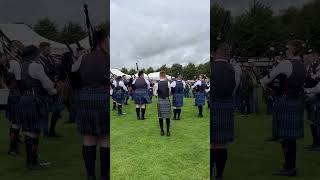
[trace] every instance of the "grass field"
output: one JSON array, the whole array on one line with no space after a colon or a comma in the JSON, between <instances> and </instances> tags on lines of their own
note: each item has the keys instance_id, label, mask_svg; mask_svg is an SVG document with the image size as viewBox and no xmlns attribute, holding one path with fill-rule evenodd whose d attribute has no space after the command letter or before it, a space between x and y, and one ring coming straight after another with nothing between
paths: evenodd
<instances>
[{"instance_id":1,"label":"grass field","mask_svg":"<svg viewBox=\"0 0 320 180\"><path fill-rule=\"evenodd\" d=\"M179 121L171 121L171 137L160 136L160 132L157 114L156 103L156 99L153 99L153 103L147 106L146 120L140 121L136 119L135 107L132 101L129 102L129 106L124 106L124 111L127 115L118 116L116 111L111 112L111 179L118 180L123 180L127 179L134 180L180 180L208 180L210 175L209 166L209 111L204 107L204 118L197 118L197 108L195 107L193 98L189 98L184 100L184 106L182 112L182 119ZM164 129L166 127L164 121Z\"/></svg>"},{"instance_id":2,"label":"grass field","mask_svg":"<svg viewBox=\"0 0 320 180\"><path fill-rule=\"evenodd\" d=\"M65 117L58 123L57 132L65 136L64 138L52 139L41 139L39 148L40 152L39 156L40 160L44 160L48 161L52 163L50 167L46 170L30 172L25 167L24 144L20 145L22 154L16 157L12 157L7 155L8 145L8 129L9 125L8 121L4 118L4 114L1 112L0 125L0 180L67 180L65 179L74 180L80 180L85 179L85 170L83 164L81 152L81 138L77 132L74 124L64 124L63 121L67 118L65 113Z\"/></svg>"},{"instance_id":3,"label":"grass field","mask_svg":"<svg viewBox=\"0 0 320 180\"><path fill-rule=\"evenodd\" d=\"M272 176L272 172L279 170L282 167L283 159L281 148L279 142L266 142L265 139L271 137L271 116L265 115L265 106L262 106L261 114L257 114L244 117L236 116L236 135L235 142L229 145L229 157L225 172L225 180L232 180L244 179L249 180L284 180L288 179L303 180L320 180L320 152L311 152L304 149L305 146L311 144L311 136L308 122L305 123L305 137L297 142L298 151L297 152L297 160L298 176L292 178Z\"/></svg>"}]
</instances>

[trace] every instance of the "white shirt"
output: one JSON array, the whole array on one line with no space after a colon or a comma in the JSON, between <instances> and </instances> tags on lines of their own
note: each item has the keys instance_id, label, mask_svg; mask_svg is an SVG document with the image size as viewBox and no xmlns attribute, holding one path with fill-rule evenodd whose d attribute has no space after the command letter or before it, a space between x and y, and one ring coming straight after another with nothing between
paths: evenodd
<instances>
[{"instance_id":1,"label":"white shirt","mask_svg":"<svg viewBox=\"0 0 320 180\"><path fill-rule=\"evenodd\" d=\"M266 76L262 79L260 81L262 86L266 86L269 83L277 76L282 73L286 75L288 77L290 77L292 73L293 68L292 63L288 60L282 60L270 73L270 77Z\"/></svg>"},{"instance_id":2,"label":"white shirt","mask_svg":"<svg viewBox=\"0 0 320 180\"><path fill-rule=\"evenodd\" d=\"M81 65L82 61L84 55L81 55L78 59L77 61L72 64L71 72L75 72L79 70Z\"/></svg>"},{"instance_id":3,"label":"white shirt","mask_svg":"<svg viewBox=\"0 0 320 180\"><path fill-rule=\"evenodd\" d=\"M198 84L200 87L202 85L202 81L201 80L197 80L197 81L192 87L192 89L196 88Z\"/></svg>"},{"instance_id":4,"label":"white shirt","mask_svg":"<svg viewBox=\"0 0 320 180\"><path fill-rule=\"evenodd\" d=\"M156 96L158 96L158 88L159 84L158 86L159 83L156 83L153 88L153 94ZM169 81L168 82L169 95L170 93L171 95L171 85ZM166 79L161 79L163 80L159 80L161 81L168 81Z\"/></svg>"},{"instance_id":5,"label":"white shirt","mask_svg":"<svg viewBox=\"0 0 320 180\"><path fill-rule=\"evenodd\" d=\"M119 86L121 87L126 91L128 91L127 87L125 86L123 81L119 81ZM115 79L112 84L116 87L117 87L117 82Z\"/></svg>"},{"instance_id":6,"label":"white shirt","mask_svg":"<svg viewBox=\"0 0 320 180\"><path fill-rule=\"evenodd\" d=\"M150 82L144 78L143 78L145 81L147 85L147 89L151 88L150 87ZM136 84L135 83L137 79L137 78L133 80L132 84Z\"/></svg>"},{"instance_id":7,"label":"white shirt","mask_svg":"<svg viewBox=\"0 0 320 180\"><path fill-rule=\"evenodd\" d=\"M35 79L40 80L43 87L50 95L54 95L57 94L57 90L54 87L54 83L50 80L46 74L42 65L34 62L30 64L28 71L30 76Z\"/></svg>"},{"instance_id":8,"label":"white shirt","mask_svg":"<svg viewBox=\"0 0 320 180\"><path fill-rule=\"evenodd\" d=\"M8 72L12 73L13 74L14 74L16 80L21 80L21 66L19 62L15 60L10 60L9 63L10 69L9 67Z\"/></svg>"},{"instance_id":9,"label":"white shirt","mask_svg":"<svg viewBox=\"0 0 320 180\"><path fill-rule=\"evenodd\" d=\"M171 87L174 88L176 87L176 81L174 81L171 83ZM178 81L182 81L183 87L185 90L186 85L185 81L181 80L176 80Z\"/></svg>"}]
</instances>

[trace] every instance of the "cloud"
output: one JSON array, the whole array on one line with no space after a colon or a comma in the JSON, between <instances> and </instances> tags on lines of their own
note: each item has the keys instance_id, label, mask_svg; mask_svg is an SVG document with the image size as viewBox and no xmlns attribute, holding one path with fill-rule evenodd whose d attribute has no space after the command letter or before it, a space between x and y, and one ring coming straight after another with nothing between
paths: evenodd
<instances>
[{"instance_id":1,"label":"cloud","mask_svg":"<svg viewBox=\"0 0 320 180\"><path fill-rule=\"evenodd\" d=\"M27 24L34 25L40 18L44 17L48 17L54 21L61 27L67 22L71 21L79 23L84 26L85 22L83 8L83 3L87 3L89 6L89 11L93 24L98 24L102 22L106 22L109 18L109 14L110 10L109 5L109 0L70 0L0 0L0 23L9 23L22 22Z\"/></svg>"},{"instance_id":2,"label":"cloud","mask_svg":"<svg viewBox=\"0 0 320 180\"><path fill-rule=\"evenodd\" d=\"M185 64L189 62L198 63L203 63L209 55L210 43L210 8L210 0L195 1L191 0L172 0L168 1L150 0L141 0L137 1L123 0L112 0L110 8L111 30L111 67L116 68L123 68L121 67L133 68L138 61L140 67L158 67L164 64L170 65L176 63Z\"/></svg>"}]
</instances>

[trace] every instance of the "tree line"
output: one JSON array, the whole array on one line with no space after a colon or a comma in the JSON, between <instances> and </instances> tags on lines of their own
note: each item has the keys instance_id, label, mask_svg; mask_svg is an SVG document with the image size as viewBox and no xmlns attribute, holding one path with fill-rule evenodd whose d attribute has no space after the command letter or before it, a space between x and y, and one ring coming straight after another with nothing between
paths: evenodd
<instances>
[{"instance_id":1,"label":"tree line","mask_svg":"<svg viewBox=\"0 0 320 180\"><path fill-rule=\"evenodd\" d=\"M55 22L46 17L45 18L39 19L37 23L33 26L33 30L40 35L50 40L58 42L65 44L72 44L83 39L87 36L87 30L83 28L80 24L73 22L69 22L65 24L61 30L60 30ZM109 28L107 24L108 23L100 23L97 27L97 28L105 30L107 32L109 32Z\"/></svg>"},{"instance_id":2,"label":"tree line","mask_svg":"<svg viewBox=\"0 0 320 180\"><path fill-rule=\"evenodd\" d=\"M257 0L252 2L248 10L240 15L232 16L228 19L226 18L227 10L215 3L211 8L211 43L213 48L217 45L216 41L220 34L223 34L225 38L224 40L230 43L233 47L233 54L244 57L262 57L269 56L271 52L269 47L273 47L279 51L283 50L286 42L291 39L300 39L304 41L306 48L312 47L313 48L320 48L320 0L316 0L305 4L301 7L296 7L292 6L275 13L271 7ZM226 28L222 28L224 23Z\"/></svg>"},{"instance_id":3,"label":"tree line","mask_svg":"<svg viewBox=\"0 0 320 180\"><path fill-rule=\"evenodd\" d=\"M183 66L180 64L174 64L170 67L169 67L166 65L164 65L159 68L155 69L151 67L147 68L139 69L143 71L144 71L145 74L149 74L154 72L165 71L167 75L168 74L174 77L177 77L178 75L182 75L184 79L191 80L195 79L199 74L203 74L207 76L208 77L210 77L210 62L206 62L208 63L200 64L197 65L192 63L187 64L189 65ZM124 67L119 71L129 75L133 75L137 73L137 70L132 68L133 69L128 69Z\"/></svg>"}]
</instances>

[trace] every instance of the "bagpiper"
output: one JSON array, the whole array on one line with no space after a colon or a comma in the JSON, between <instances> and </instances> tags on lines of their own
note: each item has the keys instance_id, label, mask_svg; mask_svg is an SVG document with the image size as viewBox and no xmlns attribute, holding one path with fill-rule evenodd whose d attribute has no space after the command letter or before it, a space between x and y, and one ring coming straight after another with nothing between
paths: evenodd
<instances>
[{"instance_id":1,"label":"bagpiper","mask_svg":"<svg viewBox=\"0 0 320 180\"><path fill-rule=\"evenodd\" d=\"M184 93L186 85L185 81L182 80L182 75L178 75L177 79L171 83L171 91L173 95L173 101L172 103L173 107L173 111L174 115L173 120L180 120L180 118L182 110L183 105Z\"/></svg>"},{"instance_id":2,"label":"bagpiper","mask_svg":"<svg viewBox=\"0 0 320 180\"><path fill-rule=\"evenodd\" d=\"M10 142L8 154L13 156L17 155L18 151L18 145L20 133L21 125L21 119L19 116L19 111L21 110L19 105L21 94L21 58L18 54L17 41L12 41L9 46L10 52L10 56L11 58L8 63L7 78L7 86L10 91L9 90L8 104L7 108L6 115L11 124L10 127L9 134Z\"/></svg>"},{"instance_id":3,"label":"bagpiper","mask_svg":"<svg viewBox=\"0 0 320 180\"><path fill-rule=\"evenodd\" d=\"M157 107L158 111L159 122L160 128L160 135L163 136L164 136L163 123L163 119L166 119L166 125L167 131L166 135L169 136L170 136L170 127L171 109L170 96L171 90L171 86L169 81L168 80L164 71L161 71L160 74L160 81L154 85L154 95L158 97Z\"/></svg>"},{"instance_id":4,"label":"bagpiper","mask_svg":"<svg viewBox=\"0 0 320 180\"><path fill-rule=\"evenodd\" d=\"M235 78L236 73L233 66L228 62L231 52L231 47L226 43L220 43L215 51L213 56L214 60L211 65L212 79L212 83L213 87L211 91L211 104L210 127L211 153L210 157L211 171L211 179L213 179L213 171L214 163L216 166L216 179L219 180L223 179L223 174L227 159L228 155L228 150L227 145L234 140L234 101L233 97L235 90L237 86L237 82Z\"/></svg>"},{"instance_id":5,"label":"bagpiper","mask_svg":"<svg viewBox=\"0 0 320 180\"><path fill-rule=\"evenodd\" d=\"M113 82L113 100L114 101L117 103L118 109L118 115L123 115L124 113L122 111L122 106L126 101L127 95L128 90L121 76L118 76Z\"/></svg>"},{"instance_id":6,"label":"bagpiper","mask_svg":"<svg viewBox=\"0 0 320 180\"><path fill-rule=\"evenodd\" d=\"M96 180L95 164L96 166L96 153L97 143L100 147L100 174L101 180L105 180L110 179L109 169L110 151L110 142L109 138L110 128L109 99L110 99L109 88L109 57L109 47L107 37L107 33L102 30L94 32L96 40L94 44L93 51L88 54L83 55L81 60L79 62L79 71L81 82L81 87L77 94L76 100L78 103L78 109L76 114L77 128L79 132L83 137L82 153L87 173L87 180Z\"/></svg>"},{"instance_id":7,"label":"bagpiper","mask_svg":"<svg viewBox=\"0 0 320 180\"><path fill-rule=\"evenodd\" d=\"M199 113L198 114L199 117L203 117L203 106L205 105L206 95L206 89L208 89L207 85L204 78L204 75L201 74L196 82L192 87L192 88L195 92L194 97L195 95L195 104L198 108Z\"/></svg>"},{"instance_id":8,"label":"bagpiper","mask_svg":"<svg viewBox=\"0 0 320 180\"><path fill-rule=\"evenodd\" d=\"M287 43L286 60L281 61L270 73L271 74L260 80L263 87L264 87L276 80L277 80L279 84L284 84L283 89L276 93L273 108L273 115L277 123L277 133L278 137L281 141L281 144L284 156L284 165L282 170L273 174L273 175L286 176L296 176L296 155L297 149L296 140L304 136L304 124L303 120L304 110L304 103L301 97L305 80L306 70L300 56L303 48L301 40L292 40Z\"/></svg>"},{"instance_id":9,"label":"bagpiper","mask_svg":"<svg viewBox=\"0 0 320 180\"><path fill-rule=\"evenodd\" d=\"M144 74L141 70L138 74L138 78L134 79L132 83L132 87L134 91L133 94L133 99L136 105L136 111L137 119L140 120L144 120L145 118L146 108L146 104L152 103L149 95L149 91L150 85L149 81L144 78Z\"/></svg>"},{"instance_id":10,"label":"bagpiper","mask_svg":"<svg viewBox=\"0 0 320 180\"><path fill-rule=\"evenodd\" d=\"M24 109L19 112L22 124L22 131L25 132L26 158L26 162L27 166L30 170L37 170L41 169L50 163L40 163L38 159L38 150L40 135L44 128L48 123L48 112L46 98L49 95L54 95L58 93L57 89L55 89L54 84L49 78L46 74L43 66L39 63L40 51L37 47L32 45L23 49L22 57L23 61L21 69L21 77L22 95L19 104L19 106Z\"/></svg>"}]
</instances>

